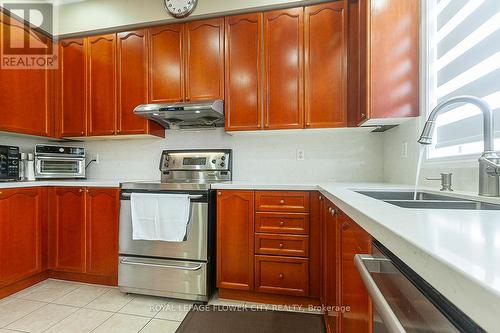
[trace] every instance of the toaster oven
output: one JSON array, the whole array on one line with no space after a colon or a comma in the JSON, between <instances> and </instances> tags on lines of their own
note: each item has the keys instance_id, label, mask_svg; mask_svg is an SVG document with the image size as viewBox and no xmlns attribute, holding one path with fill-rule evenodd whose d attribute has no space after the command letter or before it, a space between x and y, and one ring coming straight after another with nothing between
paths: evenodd
<instances>
[{"instance_id":1,"label":"toaster oven","mask_svg":"<svg viewBox=\"0 0 500 333\"><path fill-rule=\"evenodd\" d=\"M40 179L80 179L86 177L85 170L85 164L86 160L85 149L80 147L57 146L53 145L36 145L35 150L35 178Z\"/></svg>"}]
</instances>

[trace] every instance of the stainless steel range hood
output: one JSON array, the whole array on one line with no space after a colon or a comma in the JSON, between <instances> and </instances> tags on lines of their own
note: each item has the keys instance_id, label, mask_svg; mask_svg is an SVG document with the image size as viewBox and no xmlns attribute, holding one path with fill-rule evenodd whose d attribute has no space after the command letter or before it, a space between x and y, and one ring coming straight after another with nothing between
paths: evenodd
<instances>
[{"instance_id":1,"label":"stainless steel range hood","mask_svg":"<svg viewBox=\"0 0 500 333\"><path fill-rule=\"evenodd\" d=\"M168 104L145 104L137 106L134 110L134 114L155 121L167 129L186 129L209 128L220 127L224 126L224 105L223 100L206 100L208 101L174 103Z\"/></svg>"}]
</instances>

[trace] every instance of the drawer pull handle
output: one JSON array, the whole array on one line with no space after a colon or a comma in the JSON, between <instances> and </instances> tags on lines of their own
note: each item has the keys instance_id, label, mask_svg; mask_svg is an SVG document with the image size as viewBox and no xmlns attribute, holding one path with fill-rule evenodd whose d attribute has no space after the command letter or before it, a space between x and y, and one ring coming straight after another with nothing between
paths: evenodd
<instances>
[{"instance_id":1,"label":"drawer pull handle","mask_svg":"<svg viewBox=\"0 0 500 333\"><path fill-rule=\"evenodd\" d=\"M279 246L280 249L283 249L284 246L283 243L280 243Z\"/></svg>"},{"instance_id":2,"label":"drawer pull handle","mask_svg":"<svg viewBox=\"0 0 500 333\"><path fill-rule=\"evenodd\" d=\"M285 200L280 200L280 204L283 205L285 204Z\"/></svg>"},{"instance_id":3,"label":"drawer pull handle","mask_svg":"<svg viewBox=\"0 0 500 333\"><path fill-rule=\"evenodd\" d=\"M280 226L284 226L285 224L285 223L282 219L279 224Z\"/></svg>"},{"instance_id":4,"label":"drawer pull handle","mask_svg":"<svg viewBox=\"0 0 500 333\"><path fill-rule=\"evenodd\" d=\"M281 273L279 274L279 278L283 280L284 279L284 275L285 274Z\"/></svg>"}]
</instances>

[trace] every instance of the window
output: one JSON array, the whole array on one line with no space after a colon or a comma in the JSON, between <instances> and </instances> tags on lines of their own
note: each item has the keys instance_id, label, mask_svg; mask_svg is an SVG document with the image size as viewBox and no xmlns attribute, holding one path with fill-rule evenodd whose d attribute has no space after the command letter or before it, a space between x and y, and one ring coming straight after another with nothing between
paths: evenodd
<instances>
[{"instance_id":1,"label":"window","mask_svg":"<svg viewBox=\"0 0 500 333\"><path fill-rule=\"evenodd\" d=\"M474 95L487 101L494 111L496 136L495 148L500 151L500 0L428 0L427 19L427 44L428 54L427 65L428 95L429 112L437 103L459 95ZM482 119L481 112L475 106L458 104L437 118L434 136L435 141L428 154L429 159L435 158L476 154L483 151L482 132Z\"/></svg>"}]
</instances>

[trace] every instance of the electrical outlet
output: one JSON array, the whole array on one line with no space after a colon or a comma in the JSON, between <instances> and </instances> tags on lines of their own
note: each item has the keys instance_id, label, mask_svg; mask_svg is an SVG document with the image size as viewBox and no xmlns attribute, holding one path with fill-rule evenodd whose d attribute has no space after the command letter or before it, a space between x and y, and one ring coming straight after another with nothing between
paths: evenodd
<instances>
[{"instance_id":1,"label":"electrical outlet","mask_svg":"<svg viewBox=\"0 0 500 333\"><path fill-rule=\"evenodd\" d=\"M96 161L93 163L99 164L99 154L93 154L91 159L94 160Z\"/></svg>"},{"instance_id":2,"label":"electrical outlet","mask_svg":"<svg viewBox=\"0 0 500 333\"><path fill-rule=\"evenodd\" d=\"M303 149L297 149L296 154L297 160L304 160L305 158L305 153Z\"/></svg>"},{"instance_id":3,"label":"electrical outlet","mask_svg":"<svg viewBox=\"0 0 500 333\"><path fill-rule=\"evenodd\" d=\"M408 144L407 142L403 142L402 145L402 149L401 154L402 158L407 158L408 156Z\"/></svg>"}]
</instances>

